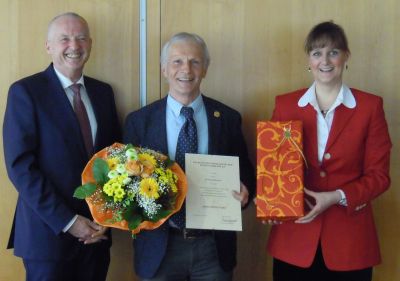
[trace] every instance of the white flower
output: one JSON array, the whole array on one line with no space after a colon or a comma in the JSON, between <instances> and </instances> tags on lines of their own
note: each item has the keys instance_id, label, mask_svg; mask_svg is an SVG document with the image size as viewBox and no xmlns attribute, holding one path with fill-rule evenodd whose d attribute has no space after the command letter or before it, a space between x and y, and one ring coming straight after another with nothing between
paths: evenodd
<instances>
[{"instance_id":1,"label":"white flower","mask_svg":"<svg viewBox=\"0 0 400 281\"><path fill-rule=\"evenodd\" d=\"M118 176L120 174L115 170L113 170L109 172L107 176L108 176L108 178L112 179Z\"/></svg>"},{"instance_id":2,"label":"white flower","mask_svg":"<svg viewBox=\"0 0 400 281\"><path fill-rule=\"evenodd\" d=\"M143 208L146 214L151 218L155 216L158 212L161 209L162 205L156 203L154 199L143 196L137 196L138 205Z\"/></svg>"},{"instance_id":3,"label":"white flower","mask_svg":"<svg viewBox=\"0 0 400 281\"><path fill-rule=\"evenodd\" d=\"M129 183L133 180L129 177L126 178L121 182L125 185L129 184Z\"/></svg>"},{"instance_id":4,"label":"white flower","mask_svg":"<svg viewBox=\"0 0 400 281\"><path fill-rule=\"evenodd\" d=\"M120 174L126 173L126 170L124 164L118 164L116 167L116 171Z\"/></svg>"},{"instance_id":5,"label":"white flower","mask_svg":"<svg viewBox=\"0 0 400 281\"><path fill-rule=\"evenodd\" d=\"M128 149L125 153L126 157L130 160L138 160L138 156L137 151L133 148Z\"/></svg>"}]
</instances>

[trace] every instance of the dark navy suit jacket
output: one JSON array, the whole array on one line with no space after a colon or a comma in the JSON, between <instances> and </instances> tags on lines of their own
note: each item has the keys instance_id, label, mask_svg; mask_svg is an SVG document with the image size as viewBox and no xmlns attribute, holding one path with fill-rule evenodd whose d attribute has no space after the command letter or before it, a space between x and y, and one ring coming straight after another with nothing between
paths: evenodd
<instances>
[{"instance_id":1,"label":"dark navy suit jacket","mask_svg":"<svg viewBox=\"0 0 400 281\"><path fill-rule=\"evenodd\" d=\"M218 155L239 156L240 168L240 180L248 187L251 199L253 197L255 185L255 173L252 165L249 160L245 141L241 129L241 117L238 112L217 101L207 97L203 96L203 99L207 113L209 141L208 148L208 153ZM124 142L157 150L168 155L166 131L166 106L167 98L163 98L137 111L133 112L127 117L124 130ZM154 276L161 263L166 251L168 236L168 230L169 224L167 222L157 229L150 231L142 231L134 241L135 270L138 275L143 278L150 278ZM227 271L232 270L236 264L236 233L232 231L215 231L215 237L220 264L223 269Z\"/></svg>"},{"instance_id":2,"label":"dark navy suit jacket","mask_svg":"<svg viewBox=\"0 0 400 281\"><path fill-rule=\"evenodd\" d=\"M18 192L18 199L14 221L9 243L9 247L14 247L15 255L28 259L57 260L72 257L78 251L81 244L78 240L62 230L76 214L91 218L88 208L84 200L73 199L73 192L81 183L81 174L88 160L78 121L71 105L55 73L52 64L45 71L20 80L10 86L3 126L3 137L5 158L8 175ZM99 150L117 141L120 137L120 128L117 116L112 88L107 84L88 77L84 77L85 84L96 118L98 126L95 142L95 151Z\"/></svg>"}]
</instances>

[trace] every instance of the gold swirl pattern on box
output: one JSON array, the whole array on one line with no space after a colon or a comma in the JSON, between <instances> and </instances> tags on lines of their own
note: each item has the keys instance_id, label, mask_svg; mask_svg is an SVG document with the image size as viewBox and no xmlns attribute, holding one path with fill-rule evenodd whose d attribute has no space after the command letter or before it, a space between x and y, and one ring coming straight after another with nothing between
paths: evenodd
<instances>
[{"instance_id":1,"label":"gold swirl pattern on box","mask_svg":"<svg viewBox=\"0 0 400 281\"><path fill-rule=\"evenodd\" d=\"M304 188L303 179L304 165L307 165L305 159L302 149L302 121L296 121L274 122L270 121L259 121L257 124L257 217L265 219L291 219L300 217L304 215L303 200L303 192Z\"/></svg>"}]
</instances>

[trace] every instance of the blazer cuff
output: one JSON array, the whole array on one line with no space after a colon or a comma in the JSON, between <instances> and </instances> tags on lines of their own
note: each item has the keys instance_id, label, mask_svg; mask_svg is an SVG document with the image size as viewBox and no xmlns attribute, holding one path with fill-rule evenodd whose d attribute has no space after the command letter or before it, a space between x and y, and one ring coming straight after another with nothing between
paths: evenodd
<instances>
[{"instance_id":1,"label":"blazer cuff","mask_svg":"<svg viewBox=\"0 0 400 281\"><path fill-rule=\"evenodd\" d=\"M341 200L337 203L342 206L346 206L346 207L348 206L347 201L346 195L345 194L343 190L341 189L337 189L337 192L338 190L341 196Z\"/></svg>"},{"instance_id":2,"label":"blazer cuff","mask_svg":"<svg viewBox=\"0 0 400 281\"><path fill-rule=\"evenodd\" d=\"M78 215L75 215L68 224L64 227L62 231L65 233L68 232L68 231L77 219L78 217Z\"/></svg>"}]
</instances>

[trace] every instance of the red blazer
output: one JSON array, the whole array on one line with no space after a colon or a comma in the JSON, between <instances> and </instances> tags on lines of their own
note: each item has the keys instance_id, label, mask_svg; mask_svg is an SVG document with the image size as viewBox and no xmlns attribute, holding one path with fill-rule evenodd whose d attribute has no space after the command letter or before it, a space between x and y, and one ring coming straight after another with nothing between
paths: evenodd
<instances>
[{"instance_id":1,"label":"red blazer","mask_svg":"<svg viewBox=\"0 0 400 281\"><path fill-rule=\"evenodd\" d=\"M381 260L377 235L373 217L371 201L385 191L390 186L389 168L391 143L384 114L382 98L355 89L351 89L356 101L356 107L352 109L346 107L342 104L336 108L333 122L322 163L318 163L316 110L309 104L304 107L299 107L297 103L306 90L302 89L288 94L277 97L272 119L276 121L295 120L303 120L304 145L304 153L308 163L308 168L305 172L305 186L309 189L315 191L332 191L339 188L343 190L347 199L348 207L334 205L326 210L310 223L304 224L296 224L292 222L286 222L281 225L273 226L268 240L268 251L273 257L294 265L302 267L308 267L312 264L318 244L320 241L325 262L329 269L343 271L361 269L379 264Z\"/></svg>"}]
</instances>

